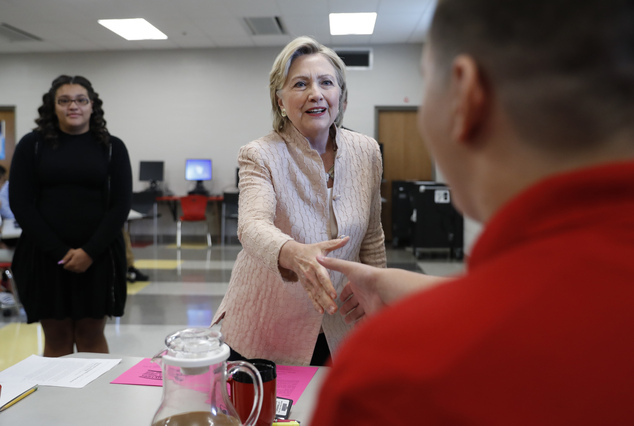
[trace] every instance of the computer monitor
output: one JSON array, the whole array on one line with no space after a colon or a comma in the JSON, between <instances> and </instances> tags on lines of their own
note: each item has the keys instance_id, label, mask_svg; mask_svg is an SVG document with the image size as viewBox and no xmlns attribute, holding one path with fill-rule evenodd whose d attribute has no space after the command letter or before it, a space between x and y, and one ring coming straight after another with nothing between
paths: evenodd
<instances>
[{"instance_id":1,"label":"computer monitor","mask_svg":"<svg viewBox=\"0 0 634 426\"><path fill-rule=\"evenodd\" d=\"M208 195L208 190L203 186L203 181L207 181L212 180L212 163L211 159L186 159L185 170L185 178L189 181L197 181L195 188L188 194L199 194Z\"/></svg>"},{"instance_id":2,"label":"computer monitor","mask_svg":"<svg viewBox=\"0 0 634 426\"><path fill-rule=\"evenodd\" d=\"M139 174L139 181L150 181L150 189L154 190L158 190L158 182L164 180L164 161L140 161Z\"/></svg>"}]
</instances>

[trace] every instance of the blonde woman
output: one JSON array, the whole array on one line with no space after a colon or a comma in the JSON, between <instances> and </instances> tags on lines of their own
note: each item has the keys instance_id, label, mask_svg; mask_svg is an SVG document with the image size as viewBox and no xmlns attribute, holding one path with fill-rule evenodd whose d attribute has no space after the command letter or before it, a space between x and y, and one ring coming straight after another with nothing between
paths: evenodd
<instances>
[{"instance_id":1,"label":"blonde woman","mask_svg":"<svg viewBox=\"0 0 634 426\"><path fill-rule=\"evenodd\" d=\"M283 364L323 365L351 327L364 313L353 297L344 304L339 298L346 280L340 273L330 273L315 260L318 255L328 255L385 268L384 236L380 220L380 183L382 171L380 151L376 141L366 136L340 128L347 97L345 66L335 52L308 37L300 37L288 44L277 57L270 74L270 91L274 128L269 134L242 147L238 158L240 169L239 237L243 247L237 258L228 290L214 319L214 324L222 320L222 330L235 358L267 358Z\"/></svg>"}]
</instances>

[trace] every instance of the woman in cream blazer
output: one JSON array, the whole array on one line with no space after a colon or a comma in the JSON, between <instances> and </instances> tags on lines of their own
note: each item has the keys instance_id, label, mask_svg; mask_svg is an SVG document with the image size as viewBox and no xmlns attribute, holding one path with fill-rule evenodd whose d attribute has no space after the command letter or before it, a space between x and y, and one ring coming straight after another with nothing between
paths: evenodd
<instances>
[{"instance_id":1,"label":"woman in cream blazer","mask_svg":"<svg viewBox=\"0 0 634 426\"><path fill-rule=\"evenodd\" d=\"M329 313L332 308L340 309L343 302L338 298L325 303L318 298L322 291L318 281L329 281L322 287L334 289L339 296L346 282L343 274L328 271L316 262L315 255L320 253L384 268L386 261L381 216L380 184L382 173L381 155L377 142L368 136L336 127L341 120L346 98L344 66L334 52L311 39L303 37L292 41L278 57L271 73L271 90L275 119L275 131L242 147L238 157L240 169L240 191L238 234L243 247L236 260L228 290L214 318L214 323L222 321L221 329L227 344L240 355L247 358L266 358L282 364L305 365L310 363L320 332L324 333L329 350L333 353L351 326L343 318L347 312ZM321 118L332 116L331 122Z\"/></svg>"}]
</instances>

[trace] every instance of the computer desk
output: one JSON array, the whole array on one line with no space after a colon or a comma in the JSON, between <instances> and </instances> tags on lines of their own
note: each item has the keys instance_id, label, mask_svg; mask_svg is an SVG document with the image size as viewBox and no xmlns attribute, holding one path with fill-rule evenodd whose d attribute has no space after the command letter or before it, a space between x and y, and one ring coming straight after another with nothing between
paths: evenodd
<instances>
[{"instance_id":1,"label":"computer desk","mask_svg":"<svg viewBox=\"0 0 634 426\"><path fill-rule=\"evenodd\" d=\"M165 202L167 203L175 223L178 219L178 204L183 196L173 196L160 196L156 198L156 202ZM212 209L217 221L217 228L220 232L221 226L221 218L220 214L219 205L223 202L224 198L222 195L212 195L207 197L208 203L212 203Z\"/></svg>"},{"instance_id":2,"label":"computer desk","mask_svg":"<svg viewBox=\"0 0 634 426\"><path fill-rule=\"evenodd\" d=\"M121 358L122 362L81 389L60 387L40 386L37 391L0 413L0 421L2 425L90 426L130 426L149 425L160 404L162 393L162 387L133 385L111 384L111 382L143 359L142 357L119 356L111 354L77 353L68 357L87 358ZM327 373L328 367L320 367L300 398L292 405L290 417L299 420L302 426L308 426L318 395L320 384Z\"/></svg>"}]
</instances>

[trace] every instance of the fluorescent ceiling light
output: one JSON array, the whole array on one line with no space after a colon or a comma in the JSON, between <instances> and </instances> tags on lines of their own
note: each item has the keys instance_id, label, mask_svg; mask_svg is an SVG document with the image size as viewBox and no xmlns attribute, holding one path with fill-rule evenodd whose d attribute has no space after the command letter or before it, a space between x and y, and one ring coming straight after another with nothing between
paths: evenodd
<instances>
[{"instance_id":1,"label":"fluorescent ceiling light","mask_svg":"<svg viewBox=\"0 0 634 426\"><path fill-rule=\"evenodd\" d=\"M329 13L330 31L331 35L367 35L373 33L377 15L377 13Z\"/></svg>"},{"instance_id":2,"label":"fluorescent ceiling light","mask_svg":"<svg viewBox=\"0 0 634 426\"><path fill-rule=\"evenodd\" d=\"M98 23L112 31L127 40L152 40L167 39L167 36L143 18L137 18L135 19L116 19L98 20Z\"/></svg>"}]
</instances>

